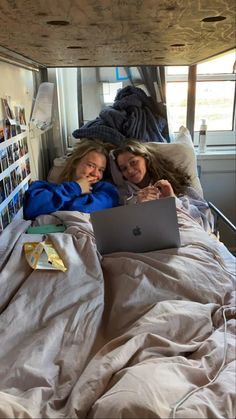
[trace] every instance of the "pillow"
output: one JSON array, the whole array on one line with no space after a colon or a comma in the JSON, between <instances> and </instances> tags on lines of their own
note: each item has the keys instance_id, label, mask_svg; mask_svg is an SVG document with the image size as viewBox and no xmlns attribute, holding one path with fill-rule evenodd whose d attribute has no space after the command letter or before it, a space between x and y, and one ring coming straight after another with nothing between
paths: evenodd
<instances>
[{"instance_id":1,"label":"pillow","mask_svg":"<svg viewBox=\"0 0 236 419\"><path fill-rule=\"evenodd\" d=\"M196 155L195 154L194 148L189 130L185 127L181 126L178 134L174 142L170 143L166 143L148 142L144 145L152 152L157 152L167 159L171 160L175 166L183 168L190 177L191 185L198 193L203 198L203 192L199 177L198 176ZM114 182L120 189L125 188L124 184L125 184L123 177L121 173L118 169L114 161L111 152L110 157L110 164L112 177Z\"/></svg>"},{"instance_id":2,"label":"pillow","mask_svg":"<svg viewBox=\"0 0 236 419\"><path fill-rule=\"evenodd\" d=\"M197 191L199 195L203 197L203 192L199 177L198 176L197 165L197 161L191 136L188 129L183 126L181 126L176 138L174 142L170 143L146 143L149 149L153 151L157 151L165 158L169 159L173 162L175 166L179 167L185 170L190 177L191 182L191 186Z\"/></svg>"},{"instance_id":3,"label":"pillow","mask_svg":"<svg viewBox=\"0 0 236 419\"><path fill-rule=\"evenodd\" d=\"M64 157L55 158L53 162L53 167L51 168L47 177L47 181L55 183L58 183L59 181L60 176L64 168L67 158L67 156L62 156Z\"/></svg>"},{"instance_id":4,"label":"pillow","mask_svg":"<svg viewBox=\"0 0 236 419\"><path fill-rule=\"evenodd\" d=\"M194 150L194 146L193 143L192 138L189 131L186 127L182 126L179 128L179 132L176 137L174 141L174 143L178 143L185 144L193 148Z\"/></svg>"}]
</instances>

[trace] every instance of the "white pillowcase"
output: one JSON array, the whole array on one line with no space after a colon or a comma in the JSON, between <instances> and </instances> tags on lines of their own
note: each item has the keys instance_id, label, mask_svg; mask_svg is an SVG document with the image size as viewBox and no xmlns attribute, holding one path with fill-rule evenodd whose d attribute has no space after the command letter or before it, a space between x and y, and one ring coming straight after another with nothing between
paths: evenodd
<instances>
[{"instance_id":1,"label":"white pillowcase","mask_svg":"<svg viewBox=\"0 0 236 419\"><path fill-rule=\"evenodd\" d=\"M190 177L191 182L191 186L196 190L201 197L203 197L203 192L197 170L197 162L193 144L189 130L183 126L181 126L176 138L174 142L170 143L146 143L149 149L156 151L163 156L163 157L172 161L176 167L179 167L185 170Z\"/></svg>"}]
</instances>

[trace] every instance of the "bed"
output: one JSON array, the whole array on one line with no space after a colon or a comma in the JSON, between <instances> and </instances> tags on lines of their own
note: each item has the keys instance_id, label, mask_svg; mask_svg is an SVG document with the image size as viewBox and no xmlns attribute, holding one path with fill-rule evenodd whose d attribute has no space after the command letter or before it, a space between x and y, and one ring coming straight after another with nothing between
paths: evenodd
<instances>
[{"instance_id":1,"label":"bed","mask_svg":"<svg viewBox=\"0 0 236 419\"><path fill-rule=\"evenodd\" d=\"M40 241L45 237L41 234L25 234L31 221L15 220L2 232L0 245L1 289L0 404L0 417L9 418L236 418L236 378L235 329L236 315L235 288L235 258L215 235L207 232L184 212L177 209L181 243L181 248L139 253L122 252L101 256L97 251L89 215L77 212L59 212L38 217L35 223L39 225L63 223L66 228L64 232L50 233L48 237L63 260L67 271L33 270L25 259L22 243Z\"/></svg>"}]
</instances>

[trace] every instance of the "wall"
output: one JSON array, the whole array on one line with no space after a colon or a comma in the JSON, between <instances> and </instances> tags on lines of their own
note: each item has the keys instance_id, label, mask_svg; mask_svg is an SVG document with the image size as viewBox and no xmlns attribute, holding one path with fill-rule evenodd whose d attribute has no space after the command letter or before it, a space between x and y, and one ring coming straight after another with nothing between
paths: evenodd
<instances>
[{"instance_id":1,"label":"wall","mask_svg":"<svg viewBox=\"0 0 236 419\"><path fill-rule=\"evenodd\" d=\"M81 74L82 91L83 109L83 113L84 123L85 123L94 119L98 116L101 110L105 106L103 105L102 88L101 84L97 80L96 68L83 68Z\"/></svg>"},{"instance_id":2,"label":"wall","mask_svg":"<svg viewBox=\"0 0 236 419\"><path fill-rule=\"evenodd\" d=\"M33 71L0 61L0 72L1 76L0 81L0 98L8 98L12 109L16 106L22 106L25 110L25 117L27 125L27 137L31 167L31 171L32 179L36 179L45 177L48 171L48 167L45 168L47 157L47 153L43 153L46 148L47 150L47 134L43 134L40 130L28 125L32 111L35 95L36 97L35 88L35 75ZM0 122L5 119L5 113L1 102L0 105ZM61 147L57 154L61 156ZM54 157L56 157L56 153L54 153Z\"/></svg>"},{"instance_id":3,"label":"wall","mask_svg":"<svg viewBox=\"0 0 236 419\"><path fill-rule=\"evenodd\" d=\"M16 116L20 107L24 109L25 117L25 123L20 123L15 120L10 124L2 100L0 100L0 206L0 231L4 228L16 217L22 217L22 212L23 196L31 180L45 177L46 173L45 169L47 157L46 146L46 134L42 134L42 131L29 124L34 98L35 74L30 70L11 64L0 61L0 99L7 99L10 108Z\"/></svg>"},{"instance_id":4,"label":"wall","mask_svg":"<svg viewBox=\"0 0 236 419\"><path fill-rule=\"evenodd\" d=\"M32 71L28 70L9 64L0 61L0 72L1 76L0 81L0 97L3 98L7 96L11 98L12 106L21 105L25 107L26 119L28 121L30 116L32 105L32 101L34 88L33 83L33 75ZM1 105L0 112L0 119L3 119L4 116L2 107Z\"/></svg>"},{"instance_id":5,"label":"wall","mask_svg":"<svg viewBox=\"0 0 236 419\"><path fill-rule=\"evenodd\" d=\"M233 148L225 150L208 149L206 153L198 156L198 165L200 166L201 170L200 178L204 193L205 199L212 202L232 223L236 225L236 170L235 151ZM220 238L234 253L236 249L235 235L220 222L221 234Z\"/></svg>"},{"instance_id":6,"label":"wall","mask_svg":"<svg viewBox=\"0 0 236 419\"><path fill-rule=\"evenodd\" d=\"M53 124L52 131L52 135L50 141L51 153L54 157L59 157L67 151L68 142L70 146L70 138L73 131L78 128L78 102L77 97L78 93L77 78L77 68L51 68L47 70L48 76L48 81L55 83L54 102L52 120Z\"/></svg>"}]
</instances>

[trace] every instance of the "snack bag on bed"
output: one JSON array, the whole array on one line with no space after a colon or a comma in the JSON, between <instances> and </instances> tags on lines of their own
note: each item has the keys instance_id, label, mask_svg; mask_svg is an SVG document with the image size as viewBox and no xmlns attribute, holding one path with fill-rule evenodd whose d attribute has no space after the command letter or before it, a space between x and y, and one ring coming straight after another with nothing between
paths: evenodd
<instances>
[{"instance_id":1,"label":"snack bag on bed","mask_svg":"<svg viewBox=\"0 0 236 419\"><path fill-rule=\"evenodd\" d=\"M44 241L40 242L28 242L24 243L24 249L26 257L29 264L33 269L41 269L60 270L64 272L67 270L62 260L55 249L54 250L53 244L48 241Z\"/></svg>"}]
</instances>

